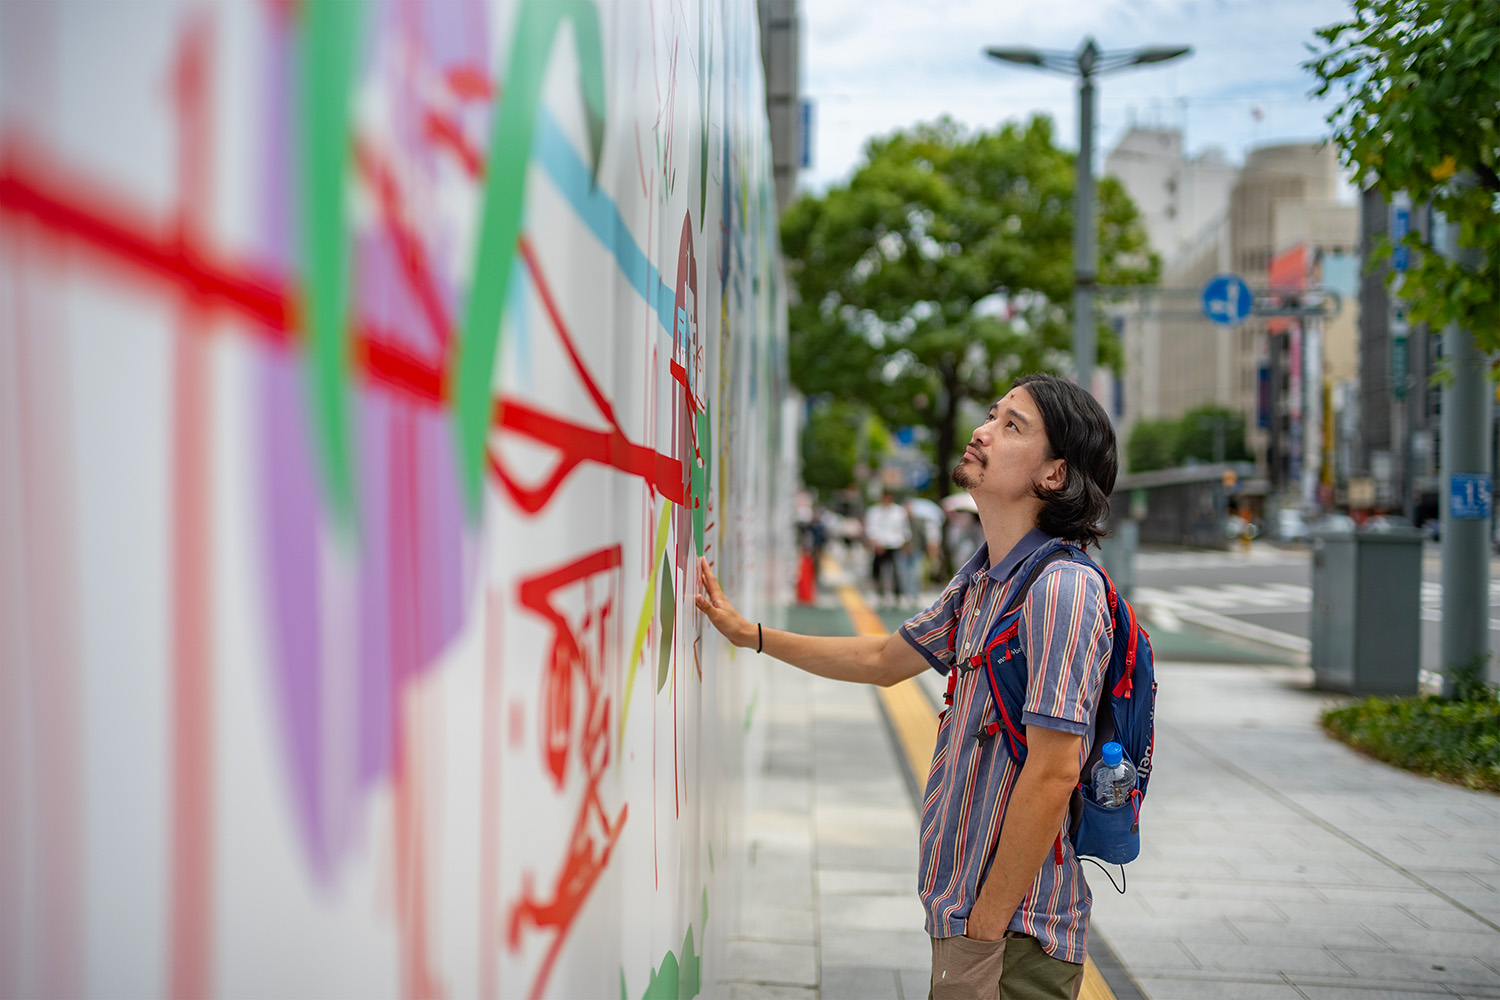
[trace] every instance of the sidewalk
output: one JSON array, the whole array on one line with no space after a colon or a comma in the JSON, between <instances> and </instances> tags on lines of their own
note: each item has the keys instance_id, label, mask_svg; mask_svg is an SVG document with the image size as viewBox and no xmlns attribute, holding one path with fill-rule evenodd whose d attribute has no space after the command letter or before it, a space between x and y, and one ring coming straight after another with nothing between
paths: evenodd
<instances>
[{"instance_id":1,"label":"sidewalk","mask_svg":"<svg viewBox=\"0 0 1500 1000\"><path fill-rule=\"evenodd\" d=\"M930 947L915 891L917 828L915 812L873 689L812 677L778 663L771 666L763 703L767 730L767 764L760 778L759 804L745 822L752 862L743 891L741 937L730 943L726 978L729 998L924 998L927 994ZM850 635L849 622L841 609L801 610L790 627Z\"/></svg>"},{"instance_id":2,"label":"sidewalk","mask_svg":"<svg viewBox=\"0 0 1500 1000\"><path fill-rule=\"evenodd\" d=\"M1311 672L1305 668L1177 664L1160 664L1156 757L1143 831L1143 856L1128 867L1128 892L1119 896L1100 878L1094 878L1094 921L1153 1000L1449 997L1500 998L1500 798L1420 778L1362 757L1321 733L1316 717L1334 698L1310 690Z\"/></svg>"},{"instance_id":3,"label":"sidewalk","mask_svg":"<svg viewBox=\"0 0 1500 1000\"><path fill-rule=\"evenodd\" d=\"M1500 999L1500 798L1418 778L1361 757L1323 735L1315 719L1329 697L1309 691L1306 668L1159 662L1158 746L1139 859L1127 867L1128 893L1117 895L1099 870L1087 865L1095 901L1091 948L1120 1000L1139 993L1154 1000L1470 997ZM773 663L765 699L768 757L757 806L745 823L753 859L739 932L728 948L725 996L751 998L926 997L929 947L915 894L916 816L903 760L875 689L825 681ZM791 628L848 634L854 630L842 609L796 608ZM1128 968L1128 977L1108 967L1106 943Z\"/></svg>"}]
</instances>

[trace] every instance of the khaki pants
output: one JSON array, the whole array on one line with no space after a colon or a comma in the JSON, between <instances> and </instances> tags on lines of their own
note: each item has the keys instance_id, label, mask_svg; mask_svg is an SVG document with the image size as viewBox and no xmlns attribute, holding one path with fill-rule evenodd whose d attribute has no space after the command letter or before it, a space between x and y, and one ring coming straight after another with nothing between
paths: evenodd
<instances>
[{"instance_id":1,"label":"khaki pants","mask_svg":"<svg viewBox=\"0 0 1500 1000\"><path fill-rule=\"evenodd\" d=\"M1045 953L1035 938L1008 931L1000 941L981 941L961 936L932 939L933 955L929 1000L1077 1000L1081 989L1083 966L1058 959Z\"/></svg>"}]
</instances>

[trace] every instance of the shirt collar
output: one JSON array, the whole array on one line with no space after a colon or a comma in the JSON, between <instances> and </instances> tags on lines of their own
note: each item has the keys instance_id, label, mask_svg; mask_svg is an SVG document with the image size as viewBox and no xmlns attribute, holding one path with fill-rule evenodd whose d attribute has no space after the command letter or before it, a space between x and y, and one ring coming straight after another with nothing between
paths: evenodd
<instances>
[{"instance_id":1,"label":"shirt collar","mask_svg":"<svg viewBox=\"0 0 1500 1000\"><path fill-rule=\"evenodd\" d=\"M1019 565L1045 543L1053 538L1039 528L1033 528L1016 543L1005 557L988 570L988 574L994 581L1004 583ZM988 546L986 541L965 565L960 573L967 579L986 567L989 561Z\"/></svg>"}]
</instances>

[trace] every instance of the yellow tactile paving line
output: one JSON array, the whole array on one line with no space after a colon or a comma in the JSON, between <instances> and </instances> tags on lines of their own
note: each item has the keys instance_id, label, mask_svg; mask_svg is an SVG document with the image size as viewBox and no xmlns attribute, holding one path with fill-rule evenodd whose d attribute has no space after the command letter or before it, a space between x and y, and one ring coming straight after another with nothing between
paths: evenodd
<instances>
[{"instance_id":1,"label":"yellow tactile paving line","mask_svg":"<svg viewBox=\"0 0 1500 1000\"><path fill-rule=\"evenodd\" d=\"M876 687L885 710L905 754L907 764L919 788L924 787L935 747L937 727L937 716L917 680L913 678L888 688ZM863 636L883 637L890 633L883 622L868 605L854 585L845 582L836 585L838 596L857 632ZM1117 1000L1091 958L1086 958L1079 1000Z\"/></svg>"}]
</instances>

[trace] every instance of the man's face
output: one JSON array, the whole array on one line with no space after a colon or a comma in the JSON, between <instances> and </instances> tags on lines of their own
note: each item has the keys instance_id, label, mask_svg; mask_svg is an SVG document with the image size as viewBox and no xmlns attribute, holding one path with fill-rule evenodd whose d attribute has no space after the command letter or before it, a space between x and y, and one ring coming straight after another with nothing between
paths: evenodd
<instances>
[{"instance_id":1,"label":"man's face","mask_svg":"<svg viewBox=\"0 0 1500 1000\"><path fill-rule=\"evenodd\" d=\"M1062 459L1048 459L1048 444L1040 413L1030 393L1023 387L1016 387L992 406L985 422L974 431L959 463L952 471L952 482L977 497L989 496L1007 503L1031 497L1035 486L1060 487L1065 473Z\"/></svg>"}]
</instances>

